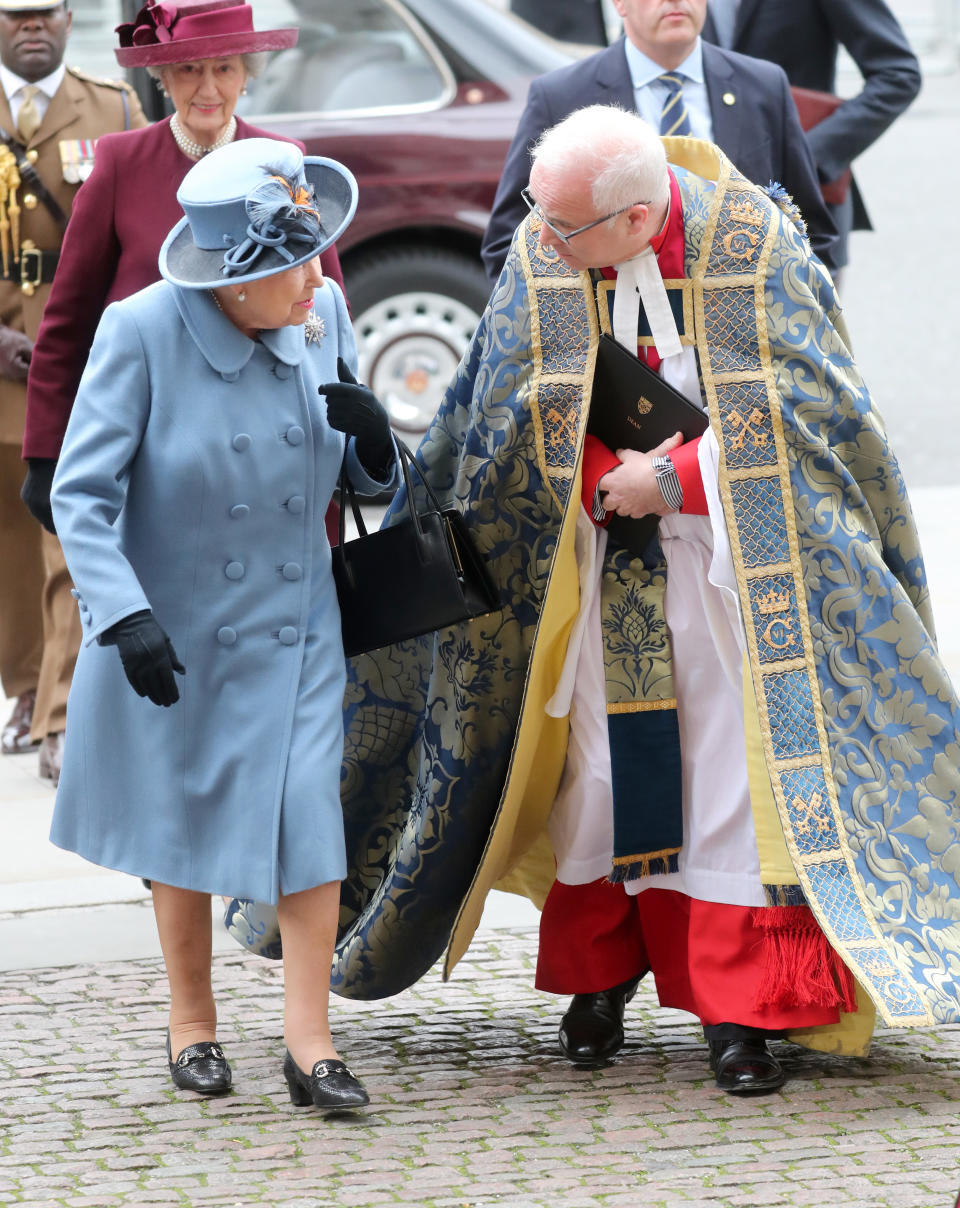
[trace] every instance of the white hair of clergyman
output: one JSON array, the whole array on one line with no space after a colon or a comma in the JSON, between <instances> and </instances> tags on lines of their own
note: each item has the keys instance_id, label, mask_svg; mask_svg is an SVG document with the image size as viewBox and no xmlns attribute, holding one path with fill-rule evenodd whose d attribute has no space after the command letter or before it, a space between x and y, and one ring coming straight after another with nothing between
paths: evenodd
<instances>
[{"instance_id":1,"label":"white hair of clergyman","mask_svg":"<svg viewBox=\"0 0 960 1208\"><path fill-rule=\"evenodd\" d=\"M642 201L658 205L666 202L670 193L665 150L657 132L639 116L614 106L592 105L575 111L562 121L544 132L531 151L532 159L552 176L575 174L590 184L592 199L598 214L614 213Z\"/></svg>"}]
</instances>

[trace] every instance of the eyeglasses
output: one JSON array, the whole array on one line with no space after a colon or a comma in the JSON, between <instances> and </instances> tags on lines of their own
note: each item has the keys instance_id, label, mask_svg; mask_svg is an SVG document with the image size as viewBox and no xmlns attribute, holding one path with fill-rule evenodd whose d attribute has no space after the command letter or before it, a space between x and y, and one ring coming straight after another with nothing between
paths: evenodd
<instances>
[{"instance_id":1,"label":"eyeglasses","mask_svg":"<svg viewBox=\"0 0 960 1208\"><path fill-rule=\"evenodd\" d=\"M538 203L530 195L529 188L524 188L521 192L521 196L531 213L535 213L547 228L564 243L568 243L575 237L638 205L650 205L650 201L640 201L614 211L571 231L563 231L556 226L547 219Z\"/></svg>"}]
</instances>

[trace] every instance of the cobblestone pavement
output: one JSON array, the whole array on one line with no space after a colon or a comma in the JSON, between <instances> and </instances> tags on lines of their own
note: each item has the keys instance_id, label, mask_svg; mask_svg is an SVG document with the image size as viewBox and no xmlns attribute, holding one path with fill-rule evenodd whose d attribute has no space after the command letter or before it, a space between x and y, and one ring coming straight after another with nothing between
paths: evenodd
<instances>
[{"instance_id":1,"label":"cobblestone pavement","mask_svg":"<svg viewBox=\"0 0 960 1208\"><path fill-rule=\"evenodd\" d=\"M215 960L222 1040L234 1065L235 1091L212 1101L173 1091L162 1054L166 986L161 964L151 960L7 973L0 988L0 1204L86 1208L159 1205L326 1208L416 1205L431 1208L607 1208L668 1205L952 1207L959 1184L960 1029L881 1032L869 1059L840 1061L782 1045L790 1080L782 1095L740 1100L717 1091L708 1074L702 1037L690 1016L659 1009L648 987L628 1007L628 1044L618 1062L596 1072L574 1071L556 1052L558 1001L532 989L536 936L530 931L489 933L477 941L446 986L436 970L403 995L376 1004L335 1000L337 1043L372 1092L372 1107L354 1117L291 1107L281 1075L281 973L279 967L238 952Z\"/></svg>"}]
</instances>

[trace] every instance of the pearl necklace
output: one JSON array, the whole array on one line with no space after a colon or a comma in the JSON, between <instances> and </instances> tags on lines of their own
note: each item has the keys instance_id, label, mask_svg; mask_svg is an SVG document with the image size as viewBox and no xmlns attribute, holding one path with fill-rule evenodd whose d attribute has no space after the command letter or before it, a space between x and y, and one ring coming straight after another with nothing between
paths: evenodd
<instances>
[{"instance_id":1,"label":"pearl necklace","mask_svg":"<svg viewBox=\"0 0 960 1208\"><path fill-rule=\"evenodd\" d=\"M178 146L183 153L194 160L199 160L209 153L226 145L234 140L237 125L235 117L231 117L224 131L212 145L205 146L189 138L184 132L176 113L170 118L170 129Z\"/></svg>"}]
</instances>

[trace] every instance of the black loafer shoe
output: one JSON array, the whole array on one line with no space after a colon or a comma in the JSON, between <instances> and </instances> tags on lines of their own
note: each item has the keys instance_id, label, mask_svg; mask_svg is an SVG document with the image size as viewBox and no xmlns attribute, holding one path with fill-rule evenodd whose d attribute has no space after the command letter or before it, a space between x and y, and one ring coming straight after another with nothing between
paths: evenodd
<instances>
[{"instance_id":1,"label":"black loafer shoe","mask_svg":"<svg viewBox=\"0 0 960 1208\"><path fill-rule=\"evenodd\" d=\"M188 1090L207 1095L225 1094L232 1086L232 1071L219 1045L215 1042L206 1041L186 1046L173 1061L171 1055L169 1030L166 1039L166 1050L171 1078L178 1088Z\"/></svg>"},{"instance_id":2,"label":"black loafer shoe","mask_svg":"<svg viewBox=\"0 0 960 1208\"><path fill-rule=\"evenodd\" d=\"M287 1050L284 1062L284 1074L288 1087L291 1101L294 1105L303 1106L311 1104L328 1109L347 1109L365 1106L369 1103L369 1095L363 1086L342 1061L335 1059L320 1060L313 1067L311 1074L303 1073Z\"/></svg>"},{"instance_id":3,"label":"black loafer shoe","mask_svg":"<svg viewBox=\"0 0 960 1208\"><path fill-rule=\"evenodd\" d=\"M623 1019L625 1006L635 995L640 978L636 977L611 989L594 993L574 995L570 1006L562 1019L559 1031L559 1044L562 1054L575 1065L588 1066L600 1064L616 1054L624 1043Z\"/></svg>"},{"instance_id":4,"label":"black loafer shoe","mask_svg":"<svg viewBox=\"0 0 960 1208\"><path fill-rule=\"evenodd\" d=\"M737 1094L764 1093L780 1089L785 1081L785 1075L779 1062L767 1049L765 1040L760 1039L731 1039L711 1047L716 1085L727 1092Z\"/></svg>"}]
</instances>

